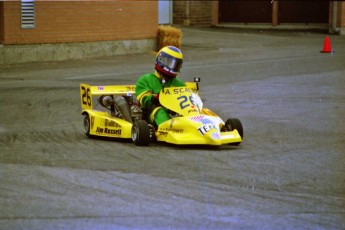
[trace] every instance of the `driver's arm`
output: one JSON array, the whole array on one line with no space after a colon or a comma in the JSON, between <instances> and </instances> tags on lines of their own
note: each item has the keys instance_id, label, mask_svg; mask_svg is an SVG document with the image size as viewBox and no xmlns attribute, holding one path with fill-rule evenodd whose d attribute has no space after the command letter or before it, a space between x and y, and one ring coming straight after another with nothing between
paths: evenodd
<instances>
[{"instance_id":1,"label":"driver's arm","mask_svg":"<svg viewBox=\"0 0 345 230\"><path fill-rule=\"evenodd\" d=\"M158 98L155 93L154 95L152 92L154 90L150 88L148 83L147 81L148 79L144 76L140 78L139 79L136 84L136 94L137 100L138 100L140 105L145 108L149 108L153 106L158 100L157 101Z\"/></svg>"}]
</instances>

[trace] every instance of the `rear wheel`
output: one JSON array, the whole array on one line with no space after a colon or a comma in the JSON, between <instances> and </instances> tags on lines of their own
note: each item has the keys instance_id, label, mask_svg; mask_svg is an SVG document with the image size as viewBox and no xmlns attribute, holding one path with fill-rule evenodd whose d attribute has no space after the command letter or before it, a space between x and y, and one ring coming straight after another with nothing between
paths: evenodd
<instances>
[{"instance_id":1,"label":"rear wheel","mask_svg":"<svg viewBox=\"0 0 345 230\"><path fill-rule=\"evenodd\" d=\"M132 139L136 146L147 146L150 142L150 129L147 122L144 120L136 120L133 125L132 128Z\"/></svg>"},{"instance_id":2,"label":"rear wheel","mask_svg":"<svg viewBox=\"0 0 345 230\"><path fill-rule=\"evenodd\" d=\"M230 118L225 122L225 126L224 127L225 131L233 131L235 129L237 130L242 139L243 139L244 135L243 127L241 121L239 119L235 118ZM233 143L231 144L238 145L242 142L236 142L238 143Z\"/></svg>"},{"instance_id":3,"label":"rear wheel","mask_svg":"<svg viewBox=\"0 0 345 230\"><path fill-rule=\"evenodd\" d=\"M85 135L89 137L90 135L90 118L88 114L84 114L84 118L83 125Z\"/></svg>"}]
</instances>

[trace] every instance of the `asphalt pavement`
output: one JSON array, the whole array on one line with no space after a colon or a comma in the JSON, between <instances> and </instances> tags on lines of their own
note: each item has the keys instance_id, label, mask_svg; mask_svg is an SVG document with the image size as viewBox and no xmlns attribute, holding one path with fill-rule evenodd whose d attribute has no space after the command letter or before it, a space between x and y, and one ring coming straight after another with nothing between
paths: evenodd
<instances>
[{"instance_id":1,"label":"asphalt pavement","mask_svg":"<svg viewBox=\"0 0 345 230\"><path fill-rule=\"evenodd\" d=\"M154 51L142 54L56 62L32 63L0 66L0 229L280 229L345 229L345 37L325 34L317 31L298 31L246 30L223 28L182 28L184 63L180 77L187 81L200 76L200 94L204 101L204 106L213 110L225 120L229 117L239 117L244 127L244 142L238 146L177 146L160 143L154 143L147 147L139 147L128 141L93 139L87 138L83 133L79 88L80 82L99 85L134 84L138 77L153 70ZM334 53L321 53L326 35L329 36Z\"/></svg>"}]
</instances>

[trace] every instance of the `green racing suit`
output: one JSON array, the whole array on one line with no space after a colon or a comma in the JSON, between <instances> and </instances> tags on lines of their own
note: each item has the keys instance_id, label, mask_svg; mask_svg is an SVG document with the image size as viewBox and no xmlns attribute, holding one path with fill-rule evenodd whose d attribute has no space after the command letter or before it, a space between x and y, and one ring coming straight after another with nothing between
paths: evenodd
<instances>
[{"instance_id":1,"label":"green racing suit","mask_svg":"<svg viewBox=\"0 0 345 230\"><path fill-rule=\"evenodd\" d=\"M141 76L136 83L136 96L139 103L144 109L147 109L148 115L147 120L149 123L156 124L157 126L165 121L170 119L170 117L167 109L158 104L153 103L155 95L159 94L163 86L166 87L174 87L185 86L185 83L181 79L177 78L169 78L163 79L157 71L155 73L151 73Z\"/></svg>"}]
</instances>

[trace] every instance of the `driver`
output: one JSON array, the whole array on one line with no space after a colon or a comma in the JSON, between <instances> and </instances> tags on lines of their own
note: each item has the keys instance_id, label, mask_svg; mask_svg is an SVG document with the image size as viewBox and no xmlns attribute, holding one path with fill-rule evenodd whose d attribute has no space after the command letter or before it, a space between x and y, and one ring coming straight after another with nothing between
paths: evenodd
<instances>
[{"instance_id":1,"label":"driver","mask_svg":"<svg viewBox=\"0 0 345 230\"><path fill-rule=\"evenodd\" d=\"M144 75L139 78L136 84L136 96L138 100L140 105L144 108L148 110L148 122L157 126L165 121L170 119L170 117L167 109L163 107L159 104L159 93L163 87L174 87L185 86L185 82L176 77L180 70L182 66L183 60L183 56L181 51L177 48L173 46L165 46L157 53L155 63L155 72Z\"/></svg>"}]
</instances>

